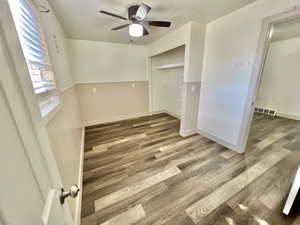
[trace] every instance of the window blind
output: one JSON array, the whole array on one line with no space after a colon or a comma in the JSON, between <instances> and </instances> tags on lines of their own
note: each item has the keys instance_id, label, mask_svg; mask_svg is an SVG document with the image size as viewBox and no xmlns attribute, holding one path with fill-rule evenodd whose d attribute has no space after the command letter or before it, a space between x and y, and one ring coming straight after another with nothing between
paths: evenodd
<instances>
[{"instance_id":1,"label":"window blind","mask_svg":"<svg viewBox=\"0 0 300 225\"><path fill-rule=\"evenodd\" d=\"M27 0L9 0L11 10L16 27L23 52L27 65L30 75L34 91L37 95L43 93L56 89L56 84L55 80L46 45L45 38L43 34L41 26L37 12L36 12Z\"/></svg>"}]
</instances>

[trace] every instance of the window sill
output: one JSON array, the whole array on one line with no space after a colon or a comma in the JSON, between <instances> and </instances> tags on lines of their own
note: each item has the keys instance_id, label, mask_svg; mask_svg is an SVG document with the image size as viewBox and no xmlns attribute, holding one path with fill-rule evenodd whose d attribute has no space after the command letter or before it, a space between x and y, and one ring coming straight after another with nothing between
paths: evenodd
<instances>
[{"instance_id":1,"label":"window sill","mask_svg":"<svg viewBox=\"0 0 300 225\"><path fill-rule=\"evenodd\" d=\"M57 102L59 103L54 103L49 105L42 110L41 112L44 124L47 125L50 123L50 122L56 115L60 110L62 107L62 106L61 102Z\"/></svg>"}]
</instances>

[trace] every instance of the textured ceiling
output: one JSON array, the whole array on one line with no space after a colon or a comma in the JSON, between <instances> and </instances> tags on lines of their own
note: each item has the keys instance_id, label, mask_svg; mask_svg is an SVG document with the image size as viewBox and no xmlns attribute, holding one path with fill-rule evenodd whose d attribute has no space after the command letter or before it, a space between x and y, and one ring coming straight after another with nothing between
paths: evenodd
<instances>
[{"instance_id":1,"label":"textured ceiling","mask_svg":"<svg viewBox=\"0 0 300 225\"><path fill-rule=\"evenodd\" d=\"M300 18L299 18L284 22L274 25L273 30L272 39L270 40L274 42L277 41L285 40L293 38L300 37Z\"/></svg>"},{"instance_id":2,"label":"textured ceiling","mask_svg":"<svg viewBox=\"0 0 300 225\"><path fill-rule=\"evenodd\" d=\"M127 17L127 7L133 4L138 4L142 3L132 0L50 0L50 3L65 31L69 38L88 40L115 42L124 43L129 43L131 39L128 33L128 28L117 31L110 31L111 28L118 25L124 24L124 21L97 13L100 9L112 12ZM158 28L148 27L150 35L134 40L135 44L147 44L189 21L197 21L205 24L253 2L257 0L144 0L143 2L153 7L148 18L154 20L164 20L173 21L172 28Z\"/></svg>"}]
</instances>

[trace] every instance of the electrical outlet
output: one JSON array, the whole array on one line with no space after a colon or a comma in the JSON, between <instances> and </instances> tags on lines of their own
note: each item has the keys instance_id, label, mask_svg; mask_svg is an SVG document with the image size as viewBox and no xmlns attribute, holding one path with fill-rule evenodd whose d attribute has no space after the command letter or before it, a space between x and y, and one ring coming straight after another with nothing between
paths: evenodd
<instances>
[{"instance_id":1,"label":"electrical outlet","mask_svg":"<svg viewBox=\"0 0 300 225\"><path fill-rule=\"evenodd\" d=\"M92 88L92 92L95 93L97 92L97 90L94 86L94 88Z\"/></svg>"}]
</instances>

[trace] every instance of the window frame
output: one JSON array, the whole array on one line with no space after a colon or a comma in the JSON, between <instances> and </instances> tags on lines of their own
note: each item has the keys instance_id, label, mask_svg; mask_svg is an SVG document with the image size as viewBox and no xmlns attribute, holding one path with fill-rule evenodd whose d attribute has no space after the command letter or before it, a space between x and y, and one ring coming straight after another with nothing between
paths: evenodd
<instances>
[{"instance_id":1,"label":"window frame","mask_svg":"<svg viewBox=\"0 0 300 225\"><path fill-rule=\"evenodd\" d=\"M9 8L11 12L13 18L13 22L17 32L18 40L21 46L22 54L24 58L28 73L30 77L33 92L36 97L38 103L41 116L45 119L46 122L50 120L49 118L52 118L53 113L55 113L60 108L61 104L61 99L57 83L56 76L51 58L47 40L46 34L41 16L35 4L32 0L8 0ZM43 48L42 52L46 52L46 60L49 64L48 65L52 74L52 80L54 84L53 87L40 92L36 92L32 78L33 76L29 67L32 64L28 64L28 58L26 58L26 49L23 47L27 45L22 41L21 34L19 31L20 28L18 22L16 22L16 17L17 10L13 9L14 5L11 3L16 1L23 2L28 5L33 12L37 20L36 22L40 30L38 31L41 36ZM23 3L18 3L21 4Z\"/></svg>"}]
</instances>

